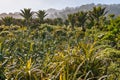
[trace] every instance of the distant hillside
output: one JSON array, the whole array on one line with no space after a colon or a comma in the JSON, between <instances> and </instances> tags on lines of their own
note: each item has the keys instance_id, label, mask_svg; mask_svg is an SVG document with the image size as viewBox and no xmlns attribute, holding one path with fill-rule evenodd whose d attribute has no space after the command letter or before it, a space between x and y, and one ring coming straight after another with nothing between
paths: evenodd
<instances>
[{"instance_id":1,"label":"distant hillside","mask_svg":"<svg viewBox=\"0 0 120 80\"><path fill-rule=\"evenodd\" d=\"M110 4L112 5L100 4L96 5L92 3L93 4L88 4L76 7L75 8L71 7L66 7L65 9L59 10L53 9L49 9L46 11L48 15L47 14L46 18L53 18L51 19L59 17L64 19L67 18L67 15L73 13L80 11L87 11L91 10L94 6L99 6L106 7L106 10L109 11L108 14L112 14L119 15L120 13L120 4ZM15 18L22 18L19 14L19 12L14 12L16 13L10 13L8 14L4 13L0 14L0 18L3 17L7 16L11 16Z\"/></svg>"},{"instance_id":2,"label":"distant hillside","mask_svg":"<svg viewBox=\"0 0 120 80\"><path fill-rule=\"evenodd\" d=\"M93 7L98 6L106 7L106 11L108 11L108 14L115 14L117 17L120 13L120 4L115 4L107 5L103 4L103 5L100 4L96 5L92 3L93 4L88 4L77 7L73 8L74 7L68 7L62 10L48 9L47 12L49 15L46 17L50 18L54 18L59 17L65 19L63 18L67 18L67 15L71 13L74 13L80 11L88 11L92 9ZM52 10L54 13L51 13Z\"/></svg>"}]
</instances>

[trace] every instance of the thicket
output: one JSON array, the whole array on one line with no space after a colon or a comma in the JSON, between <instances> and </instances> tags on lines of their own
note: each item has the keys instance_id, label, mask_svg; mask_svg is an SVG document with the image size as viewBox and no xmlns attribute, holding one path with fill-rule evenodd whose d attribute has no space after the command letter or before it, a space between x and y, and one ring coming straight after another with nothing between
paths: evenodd
<instances>
[{"instance_id":1,"label":"thicket","mask_svg":"<svg viewBox=\"0 0 120 80\"><path fill-rule=\"evenodd\" d=\"M33 13L31 9L27 9L21 10L21 16L25 17L23 18L25 19L15 19L11 17L8 17L2 18L1 22L0 31L0 80L119 80L120 78L120 16L116 17L113 15L106 16L107 11L105 11L105 8L99 7L94 7L92 11L86 12L80 12L68 15L68 20L67 18L64 22L61 18L58 18L53 20L49 19L45 19L43 18L47 15L45 11L41 11L41 10L37 12L38 18L34 19L32 17Z\"/></svg>"}]
</instances>

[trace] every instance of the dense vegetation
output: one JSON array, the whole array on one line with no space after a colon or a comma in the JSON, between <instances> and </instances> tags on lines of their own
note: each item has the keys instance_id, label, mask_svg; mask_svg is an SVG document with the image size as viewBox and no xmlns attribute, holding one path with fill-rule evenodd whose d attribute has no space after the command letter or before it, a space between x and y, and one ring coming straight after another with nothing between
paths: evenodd
<instances>
[{"instance_id":1,"label":"dense vegetation","mask_svg":"<svg viewBox=\"0 0 120 80\"><path fill-rule=\"evenodd\" d=\"M61 18L57 18L53 20L51 19L45 19L43 18L47 15L44 11L40 10L36 12L37 16L37 19L32 17L34 13L30 10L32 9L27 9L21 10L21 15L25 19L15 19L11 17L8 17L2 18L1 22L0 31L0 80L119 80L120 78L120 17L116 17L112 14L106 17L105 14L107 13L104 8L98 7L94 7L92 11L86 12L80 12L68 15L68 20L67 18L64 22Z\"/></svg>"}]
</instances>

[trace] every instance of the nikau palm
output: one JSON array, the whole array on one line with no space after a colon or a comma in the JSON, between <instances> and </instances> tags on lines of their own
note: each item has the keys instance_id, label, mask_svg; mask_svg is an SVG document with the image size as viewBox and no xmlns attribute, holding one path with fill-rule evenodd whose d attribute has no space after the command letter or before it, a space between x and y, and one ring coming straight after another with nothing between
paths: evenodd
<instances>
[{"instance_id":1,"label":"nikau palm","mask_svg":"<svg viewBox=\"0 0 120 80\"><path fill-rule=\"evenodd\" d=\"M100 7L93 7L93 10L91 11L89 11L89 19L92 21L96 22L95 25L99 25L100 22L100 18L105 16L105 15L109 12L105 10L107 9L104 7L103 8L99 6Z\"/></svg>"},{"instance_id":2,"label":"nikau palm","mask_svg":"<svg viewBox=\"0 0 120 80\"><path fill-rule=\"evenodd\" d=\"M82 27L82 30L85 31L85 23L87 19L87 12L80 11L82 12L79 12L75 14L78 22L76 24L80 27Z\"/></svg>"},{"instance_id":3,"label":"nikau palm","mask_svg":"<svg viewBox=\"0 0 120 80\"><path fill-rule=\"evenodd\" d=\"M24 8L23 11L22 9L20 15L25 19L26 23L26 24L30 24L30 22L32 19L34 13L30 10L32 9L27 8L29 9Z\"/></svg>"},{"instance_id":4,"label":"nikau palm","mask_svg":"<svg viewBox=\"0 0 120 80\"><path fill-rule=\"evenodd\" d=\"M14 23L14 18L9 16L3 18L2 16L2 20L3 24L6 24L4 25L9 26Z\"/></svg>"},{"instance_id":5,"label":"nikau palm","mask_svg":"<svg viewBox=\"0 0 120 80\"><path fill-rule=\"evenodd\" d=\"M37 17L40 23L43 23L44 21L44 19L47 15L45 11L43 10L39 10L37 13L36 11Z\"/></svg>"},{"instance_id":6,"label":"nikau palm","mask_svg":"<svg viewBox=\"0 0 120 80\"><path fill-rule=\"evenodd\" d=\"M71 25L71 28L74 30L76 20L75 15L71 14L68 15L68 20Z\"/></svg>"}]
</instances>

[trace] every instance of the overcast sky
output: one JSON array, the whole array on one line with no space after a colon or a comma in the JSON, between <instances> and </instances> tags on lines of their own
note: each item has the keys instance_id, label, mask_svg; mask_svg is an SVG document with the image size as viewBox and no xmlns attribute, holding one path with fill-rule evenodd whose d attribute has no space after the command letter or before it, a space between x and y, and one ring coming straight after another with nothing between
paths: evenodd
<instances>
[{"instance_id":1,"label":"overcast sky","mask_svg":"<svg viewBox=\"0 0 120 80\"><path fill-rule=\"evenodd\" d=\"M20 11L20 9L26 8L30 8L35 11L42 9L46 9L45 10L49 8L62 9L66 7L73 7L80 6L84 4L88 4L92 3L99 4L99 3L104 4L119 4L120 2L120 0L0 0L0 13L7 12L7 13L10 12L16 12Z\"/></svg>"}]
</instances>

